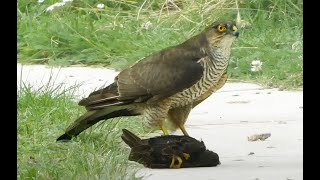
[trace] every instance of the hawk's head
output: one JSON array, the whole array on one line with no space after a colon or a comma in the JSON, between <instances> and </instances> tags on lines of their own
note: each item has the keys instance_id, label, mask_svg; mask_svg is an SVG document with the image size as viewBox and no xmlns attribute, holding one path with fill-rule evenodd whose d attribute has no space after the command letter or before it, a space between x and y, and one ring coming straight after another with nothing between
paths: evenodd
<instances>
[{"instance_id":1,"label":"hawk's head","mask_svg":"<svg viewBox=\"0 0 320 180\"><path fill-rule=\"evenodd\" d=\"M231 47L232 42L239 36L239 32L236 26L235 22L231 22L225 21L227 22L215 22L207 28L205 34L206 32L207 40L209 41L210 45L217 47L224 47L228 48Z\"/></svg>"}]
</instances>

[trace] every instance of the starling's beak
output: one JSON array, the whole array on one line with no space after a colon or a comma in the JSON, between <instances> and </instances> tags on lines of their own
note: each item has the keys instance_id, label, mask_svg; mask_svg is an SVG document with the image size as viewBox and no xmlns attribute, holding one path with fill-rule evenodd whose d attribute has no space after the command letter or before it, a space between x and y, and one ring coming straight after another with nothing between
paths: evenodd
<instances>
[{"instance_id":1,"label":"starling's beak","mask_svg":"<svg viewBox=\"0 0 320 180\"><path fill-rule=\"evenodd\" d=\"M236 26L233 26L232 29L232 34L237 37L239 36L239 32Z\"/></svg>"}]
</instances>

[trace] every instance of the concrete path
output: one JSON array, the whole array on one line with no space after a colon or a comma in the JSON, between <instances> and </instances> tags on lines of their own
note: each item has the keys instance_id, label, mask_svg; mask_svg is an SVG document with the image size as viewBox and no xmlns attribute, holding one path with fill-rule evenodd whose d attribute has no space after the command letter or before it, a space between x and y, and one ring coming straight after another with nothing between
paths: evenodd
<instances>
[{"instance_id":1,"label":"concrete path","mask_svg":"<svg viewBox=\"0 0 320 180\"><path fill-rule=\"evenodd\" d=\"M191 113L186 124L186 128L190 135L205 142L207 148L219 154L221 163L218 167L163 170L158 170L143 168L135 176L146 176L142 179L155 180L239 180L303 180L303 91L279 91L276 89L265 89L255 84L243 83L227 83L224 87L194 109ZM18 87L21 81L30 83L36 88L47 83L50 75L56 84L64 83L66 87L77 84L82 84L77 93L77 98L87 96L91 91L111 82L117 73L113 70L94 68L79 67L57 68L48 68L42 65L22 66L18 63L17 68L17 78ZM259 133L271 133L271 137L263 141L248 141L247 137ZM179 131L174 134L181 134Z\"/></svg>"}]
</instances>

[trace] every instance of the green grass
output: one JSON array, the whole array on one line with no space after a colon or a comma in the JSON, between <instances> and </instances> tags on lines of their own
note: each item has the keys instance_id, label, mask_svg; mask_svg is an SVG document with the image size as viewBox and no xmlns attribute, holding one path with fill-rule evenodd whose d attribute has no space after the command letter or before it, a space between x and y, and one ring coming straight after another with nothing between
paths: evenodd
<instances>
[{"instance_id":1,"label":"green grass","mask_svg":"<svg viewBox=\"0 0 320 180\"><path fill-rule=\"evenodd\" d=\"M18 164L17 173L17 179L116 179L135 179L134 174L142 166L128 161L129 149L127 145L123 143L120 137L122 128L129 126L132 131L136 133L143 132L134 118L128 119L128 118L109 120L108 123L103 123L95 126L82 133L76 138L70 142L64 143L57 143L55 140L75 118L84 112L84 108L80 108L72 98L72 91L75 89L64 90L60 87L54 88L51 86L43 87L37 90L32 90L30 86L22 86L18 93L17 103L18 105L18 125L17 129L18 135L18 145L17 158Z\"/></svg>"},{"instance_id":2,"label":"green grass","mask_svg":"<svg viewBox=\"0 0 320 180\"><path fill-rule=\"evenodd\" d=\"M119 1L113 0L104 1L92 0L76 0L50 12L44 10L58 0L47 0L40 4L35 0L18 0L18 63L43 63L53 65L72 65L76 64L91 65L96 64L121 69L146 56L163 48L180 43L199 32L207 25L218 19L227 20L236 20L237 10L236 0L190 0L186 1L180 0L175 1L180 10L167 10L163 0L123 0ZM240 14L242 19L252 25L240 30L240 36L234 44L229 69L230 79L253 81L265 85L292 88L303 87L302 74L303 69L302 56L303 28L302 23L302 0L238 0ZM263 62L263 70L257 74L250 71L250 64L252 60L259 60ZM98 3L105 3L105 9L99 11L95 8ZM153 24L149 29L144 29L143 25L149 21Z\"/></svg>"}]
</instances>

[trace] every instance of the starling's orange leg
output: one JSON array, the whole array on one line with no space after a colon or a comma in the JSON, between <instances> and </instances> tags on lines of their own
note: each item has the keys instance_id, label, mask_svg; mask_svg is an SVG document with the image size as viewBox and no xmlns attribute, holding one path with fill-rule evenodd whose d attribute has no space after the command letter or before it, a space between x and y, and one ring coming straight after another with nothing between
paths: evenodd
<instances>
[{"instance_id":1,"label":"starling's orange leg","mask_svg":"<svg viewBox=\"0 0 320 180\"><path fill-rule=\"evenodd\" d=\"M179 156L173 155L172 157L172 161L170 165L170 168L177 168L177 169L181 167L183 161L182 160ZM178 164L176 166L175 161L176 160L178 160Z\"/></svg>"}]
</instances>

